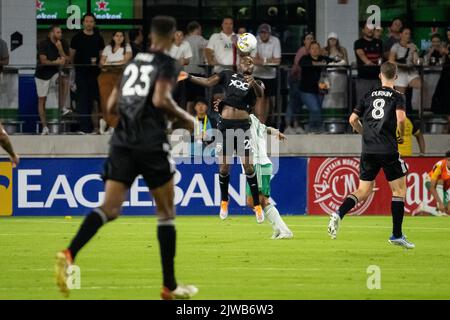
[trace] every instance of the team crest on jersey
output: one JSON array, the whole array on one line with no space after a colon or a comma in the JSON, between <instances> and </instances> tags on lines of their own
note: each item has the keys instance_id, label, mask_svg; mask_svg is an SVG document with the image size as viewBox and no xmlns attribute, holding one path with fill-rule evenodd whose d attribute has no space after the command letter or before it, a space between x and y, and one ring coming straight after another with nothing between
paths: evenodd
<instances>
[{"instance_id":1,"label":"team crest on jersey","mask_svg":"<svg viewBox=\"0 0 450 320\"><path fill-rule=\"evenodd\" d=\"M314 178L314 203L318 203L322 210L328 214L331 214L337 211L339 207L348 195L357 189L359 181L359 168L360 160L357 158L330 158L320 166ZM374 197L374 193L372 193L367 200L358 204L350 213L354 215L361 215L370 205ZM375 186L374 190L378 190Z\"/></svg>"}]
</instances>

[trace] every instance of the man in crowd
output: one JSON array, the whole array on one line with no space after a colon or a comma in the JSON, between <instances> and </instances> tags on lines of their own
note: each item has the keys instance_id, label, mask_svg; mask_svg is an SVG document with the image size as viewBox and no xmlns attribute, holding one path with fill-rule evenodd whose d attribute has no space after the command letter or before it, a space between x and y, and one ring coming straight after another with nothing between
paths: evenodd
<instances>
[{"instance_id":1,"label":"man in crowd","mask_svg":"<svg viewBox=\"0 0 450 320\"><path fill-rule=\"evenodd\" d=\"M35 74L35 79L38 97L38 110L42 128L42 135L49 135L49 130L47 124L46 112L45 108L48 95L50 91L50 87L55 85L57 80L59 79L59 85L65 84L65 89L68 90L68 79L61 74L60 77L60 68L69 62L69 47L67 43L62 37L62 31L60 27L56 25L52 25L49 30L48 37L39 44L38 51L38 65ZM63 94L58 97L60 109L63 111L63 114L68 112L68 109L64 109L65 94Z\"/></svg>"},{"instance_id":2,"label":"man in crowd","mask_svg":"<svg viewBox=\"0 0 450 320\"><path fill-rule=\"evenodd\" d=\"M277 89L277 71L273 66L279 65L281 62L281 47L279 39L272 35L271 25L264 23L258 27L258 35L257 54L255 60L255 65L256 65L254 73L255 78L263 82L265 88L264 99L264 103L256 106L255 114L264 125L266 123L270 108L270 106L275 104L273 100L276 95Z\"/></svg>"},{"instance_id":3,"label":"man in crowd","mask_svg":"<svg viewBox=\"0 0 450 320\"><path fill-rule=\"evenodd\" d=\"M97 79L99 72L98 66L101 54L105 46L103 38L95 27L96 22L95 17L92 13L87 13L83 18L83 30L73 37L71 44L71 49L70 53L72 62L77 65L75 69L76 75L75 79L77 90L77 110L80 117L79 121L80 125L80 131L83 133L91 133L93 130L93 125L91 119L91 115L94 108L94 101L99 101L99 91Z\"/></svg>"},{"instance_id":4,"label":"man in crowd","mask_svg":"<svg viewBox=\"0 0 450 320\"><path fill-rule=\"evenodd\" d=\"M393 45L398 42L400 41L401 32L403 28L403 23L401 19L397 17L392 20L391 26L389 28L389 34L387 39L383 44L383 53L385 60L389 60L390 51Z\"/></svg>"}]
</instances>

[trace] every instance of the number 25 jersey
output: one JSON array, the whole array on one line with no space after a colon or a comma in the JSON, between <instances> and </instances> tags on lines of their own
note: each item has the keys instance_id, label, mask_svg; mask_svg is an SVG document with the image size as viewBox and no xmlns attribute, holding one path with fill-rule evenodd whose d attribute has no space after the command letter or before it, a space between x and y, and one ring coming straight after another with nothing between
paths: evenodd
<instances>
[{"instance_id":1,"label":"number 25 jersey","mask_svg":"<svg viewBox=\"0 0 450 320\"><path fill-rule=\"evenodd\" d=\"M151 52L149 53L140 53L126 66L119 89L118 109L120 116L119 122L115 130L111 140L111 145L139 149L157 149L167 142L166 130L167 126L166 119L163 110L154 106L152 100L156 81L161 80L168 81L175 85L180 69L178 63L172 58L160 52Z\"/></svg>"},{"instance_id":2,"label":"number 25 jersey","mask_svg":"<svg viewBox=\"0 0 450 320\"><path fill-rule=\"evenodd\" d=\"M365 95L353 112L357 114L360 118L363 126L362 145L362 153L371 154L392 154L398 152L398 146L396 137L397 121L396 110L405 110L405 99L403 94L393 89L386 87L381 87L371 91Z\"/></svg>"}]
</instances>

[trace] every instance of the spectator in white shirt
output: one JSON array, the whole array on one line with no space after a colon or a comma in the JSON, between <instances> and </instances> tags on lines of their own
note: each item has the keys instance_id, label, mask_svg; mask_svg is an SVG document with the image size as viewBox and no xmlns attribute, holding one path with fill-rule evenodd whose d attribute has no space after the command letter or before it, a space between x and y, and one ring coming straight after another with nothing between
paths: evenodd
<instances>
[{"instance_id":1,"label":"spectator in white shirt","mask_svg":"<svg viewBox=\"0 0 450 320\"><path fill-rule=\"evenodd\" d=\"M234 25L234 21L232 17L224 17L222 24L222 31L219 33L214 33L210 38L205 52L207 60L209 65L214 65L214 73L219 73L225 69L232 69L236 65L237 59L237 49L235 45L237 38L236 34L233 31Z\"/></svg>"},{"instance_id":2,"label":"spectator in white shirt","mask_svg":"<svg viewBox=\"0 0 450 320\"><path fill-rule=\"evenodd\" d=\"M271 25L264 23L259 26L257 40L258 40L257 47L257 54L254 60L255 62L255 66L254 75L255 79L262 81L265 87L264 98L264 103L256 106L255 114L262 123L265 124L268 116L271 104L274 105L274 98L277 92L277 69L273 66L278 66L281 62L281 47L279 39L272 35Z\"/></svg>"},{"instance_id":3,"label":"spectator in white shirt","mask_svg":"<svg viewBox=\"0 0 450 320\"><path fill-rule=\"evenodd\" d=\"M131 60L132 56L132 49L130 45L126 43L125 39L124 32L120 31L115 31L112 38L111 43L104 48L100 62L101 67L111 65L123 65L127 63Z\"/></svg>"},{"instance_id":4,"label":"spectator in white shirt","mask_svg":"<svg viewBox=\"0 0 450 320\"><path fill-rule=\"evenodd\" d=\"M170 50L169 51L169 56L170 56L178 61L181 66L186 66L190 63L190 59L191 59L193 55L190 43L186 41L184 41L184 35L182 31L176 31L175 33L175 37L174 42Z\"/></svg>"}]
</instances>

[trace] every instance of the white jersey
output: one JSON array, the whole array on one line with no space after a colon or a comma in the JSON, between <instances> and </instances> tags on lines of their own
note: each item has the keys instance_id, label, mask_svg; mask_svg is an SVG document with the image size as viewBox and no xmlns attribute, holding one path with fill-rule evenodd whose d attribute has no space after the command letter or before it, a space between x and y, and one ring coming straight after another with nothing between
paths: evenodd
<instances>
[{"instance_id":1,"label":"white jersey","mask_svg":"<svg viewBox=\"0 0 450 320\"><path fill-rule=\"evenodd\" d=\"M253 163L256 165L262 165L273 164L267 154L267 126L261 123L257 117L252 114L250 115L251 127L250 126L251 134L251 145L253 153Z\"/></svg>"}]
</instances>

